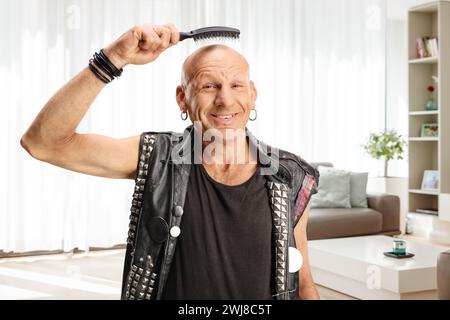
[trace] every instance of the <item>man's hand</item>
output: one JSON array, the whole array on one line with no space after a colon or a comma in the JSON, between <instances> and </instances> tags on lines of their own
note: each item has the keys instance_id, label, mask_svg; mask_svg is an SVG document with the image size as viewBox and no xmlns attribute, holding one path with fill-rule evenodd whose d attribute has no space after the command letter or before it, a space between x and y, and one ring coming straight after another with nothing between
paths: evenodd
<instances>
[{"instance_id":1,"label":"man's hand","mask_svg":"<svg viewBox=\"0 0 450 320\"><path fill-rule=\"evenodd\" d=\"M146 23L132 28L125 33L110 45L104 49L104 52L117 68L121 68L128 64L140 65L149 63L153 61L164 51L168 48L178 43L179 39L179 32L174 24L156 25L150 23Z\"/></svg>"}]
</instances>

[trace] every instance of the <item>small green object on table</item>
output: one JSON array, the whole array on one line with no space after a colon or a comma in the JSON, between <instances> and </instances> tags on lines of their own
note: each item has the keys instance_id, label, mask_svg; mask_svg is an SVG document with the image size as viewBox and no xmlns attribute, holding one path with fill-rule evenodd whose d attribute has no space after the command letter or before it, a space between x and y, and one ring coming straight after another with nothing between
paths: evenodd
<instances>
[{"instance_id":1,"label":"small green object on table","mask_svg":"<svg viewBox=\"0 0 450 320\"><path fill-rule=\"evenodd\" d=\"M400 255L393 252L384 252L383 254L386 256L398 259L409 258L413 257L416 255L411 253L400 254Z\"/></svg>"},{"instance_id":2,"label":"small green object on table","mask_svg":"<svg viewBox=\"0 0 450 320\"><path fill-rule=\"evenodd\" d=\"M399 255L405 255L406 253L406 241L398 239L394 240L393 241L393 253Z\"/></svg>"}]
</instances>

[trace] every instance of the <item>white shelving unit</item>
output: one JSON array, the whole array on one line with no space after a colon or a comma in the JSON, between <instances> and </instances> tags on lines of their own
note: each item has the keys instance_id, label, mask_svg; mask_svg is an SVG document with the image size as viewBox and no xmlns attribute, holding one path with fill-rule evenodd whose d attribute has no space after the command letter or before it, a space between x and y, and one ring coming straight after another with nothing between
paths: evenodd
<instances>
[{"instance_id":1,"label":"white shelving unit","mask_svg":"<svg viewBox=\"0 0 450 320\"><path fill-rule=\"evenodd\" d=\"M411 64L430 64L439 62L437 57L426 57L428 58L423 58L413 59L408 62Z\"/></svg>"},{"instance_id":2,"label":"white shelving unit","mask_svg":"<svg viewBox=\"0 0 450 320\"><path fill-rule=\"evenodd\" d=\"M430 115L438 115L439 112L437 111L412 111L414 112L409 112L410 117L411 116L415 116Z\"/></svg>"},{"instance_id":3,"label":"white shelving unit","mask_svg":"<svg viewBox=\"0 0 450 320\"><path fill-rule=\"evenodd\" d=\"M409 137L409 178L408 211L415 213L417 208L437 208L439 220L450 221L450 2L444 1L436 1L427 4L411 8L408 12L408 59ZM438 37L439 57L417 58L416 39L425 37ZM424 170L437 170L439 174L439 190L433 191L421 190ZM428 96L427 87L430 83L434 85L438 106L438 111L427 111L425 107ZM438 137L421 137L420 132L423 123L438 123ZM432 76L437 76L439 80L438 84L433 83Z\"/></svg>"}]
</instances>

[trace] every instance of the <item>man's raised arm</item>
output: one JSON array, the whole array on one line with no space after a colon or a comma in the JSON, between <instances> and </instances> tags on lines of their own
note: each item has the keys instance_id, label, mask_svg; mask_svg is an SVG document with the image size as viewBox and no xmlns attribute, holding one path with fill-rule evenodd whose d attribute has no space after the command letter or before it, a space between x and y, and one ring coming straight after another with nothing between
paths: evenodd
<instances>
[{"instance_id":1,"label":"man's raised arm","mask_svg":"<svg viewBox=\"0 0 450 320\"><path fill-rule=\"evenodd\" d=\"M137 162L139 142L139 135L127 138L119 139L93 134L80 134L75 131L96 97L104 87L105 83L95 76L88 66L64 86L49 100L34 120L30 127L21 138L20 142L30 155L39 160L74 171L92 175L113 178L134 178ZM153 61L166 49L178 43L179 39L179 32L173 24L161 25L154 25L149 23L133 27L110 45L104 49L105 54L118 69L122 68L128 64L145 64Z\"/></svg>"}]
</instances>

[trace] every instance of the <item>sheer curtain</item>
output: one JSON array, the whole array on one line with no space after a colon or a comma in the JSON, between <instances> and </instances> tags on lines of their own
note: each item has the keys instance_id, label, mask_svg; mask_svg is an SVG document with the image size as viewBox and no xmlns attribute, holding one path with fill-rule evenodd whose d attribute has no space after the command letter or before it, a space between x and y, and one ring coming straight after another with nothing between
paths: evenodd
<instances>
[{"instance_id":1,"label":"sheer curtain","mask_svg":"<svg viewBox=\"0 0 450 320\"><path fill-rule=\"evenodd\" d=\"M2 153L0 160L0 250L7 252L62 249L68 251L75 247L86 249L92 246L107 247L125 242L133 182L92 177L70 172L32 159L19 145L20 137L51 95L85 66L93 52L108 44L133 25L147 21L158 23L173 22L183 31L210 25L225 25L239 28L242 33L240 42L230 44L247 57L251 66L251 75L258 89L258 119L248 127L266 142L299 154L308 161L331 161L339 168L374 172L379 170L365 154L360 146L369 132L382 129L384 124L385 40L385 15L384 0L174 0L78 0L0 0L0 88L1 92L0 125L0 142ZM190 41L184 41L163 54L153 64L127 67L122 77L106 87L94 103L79 127L79 132L92 132L118 137L130 136L149 130L182 130L186 124L181 121L175 99L175 90L184 58L199 46Z\"/></svg>"}]
</instances>

